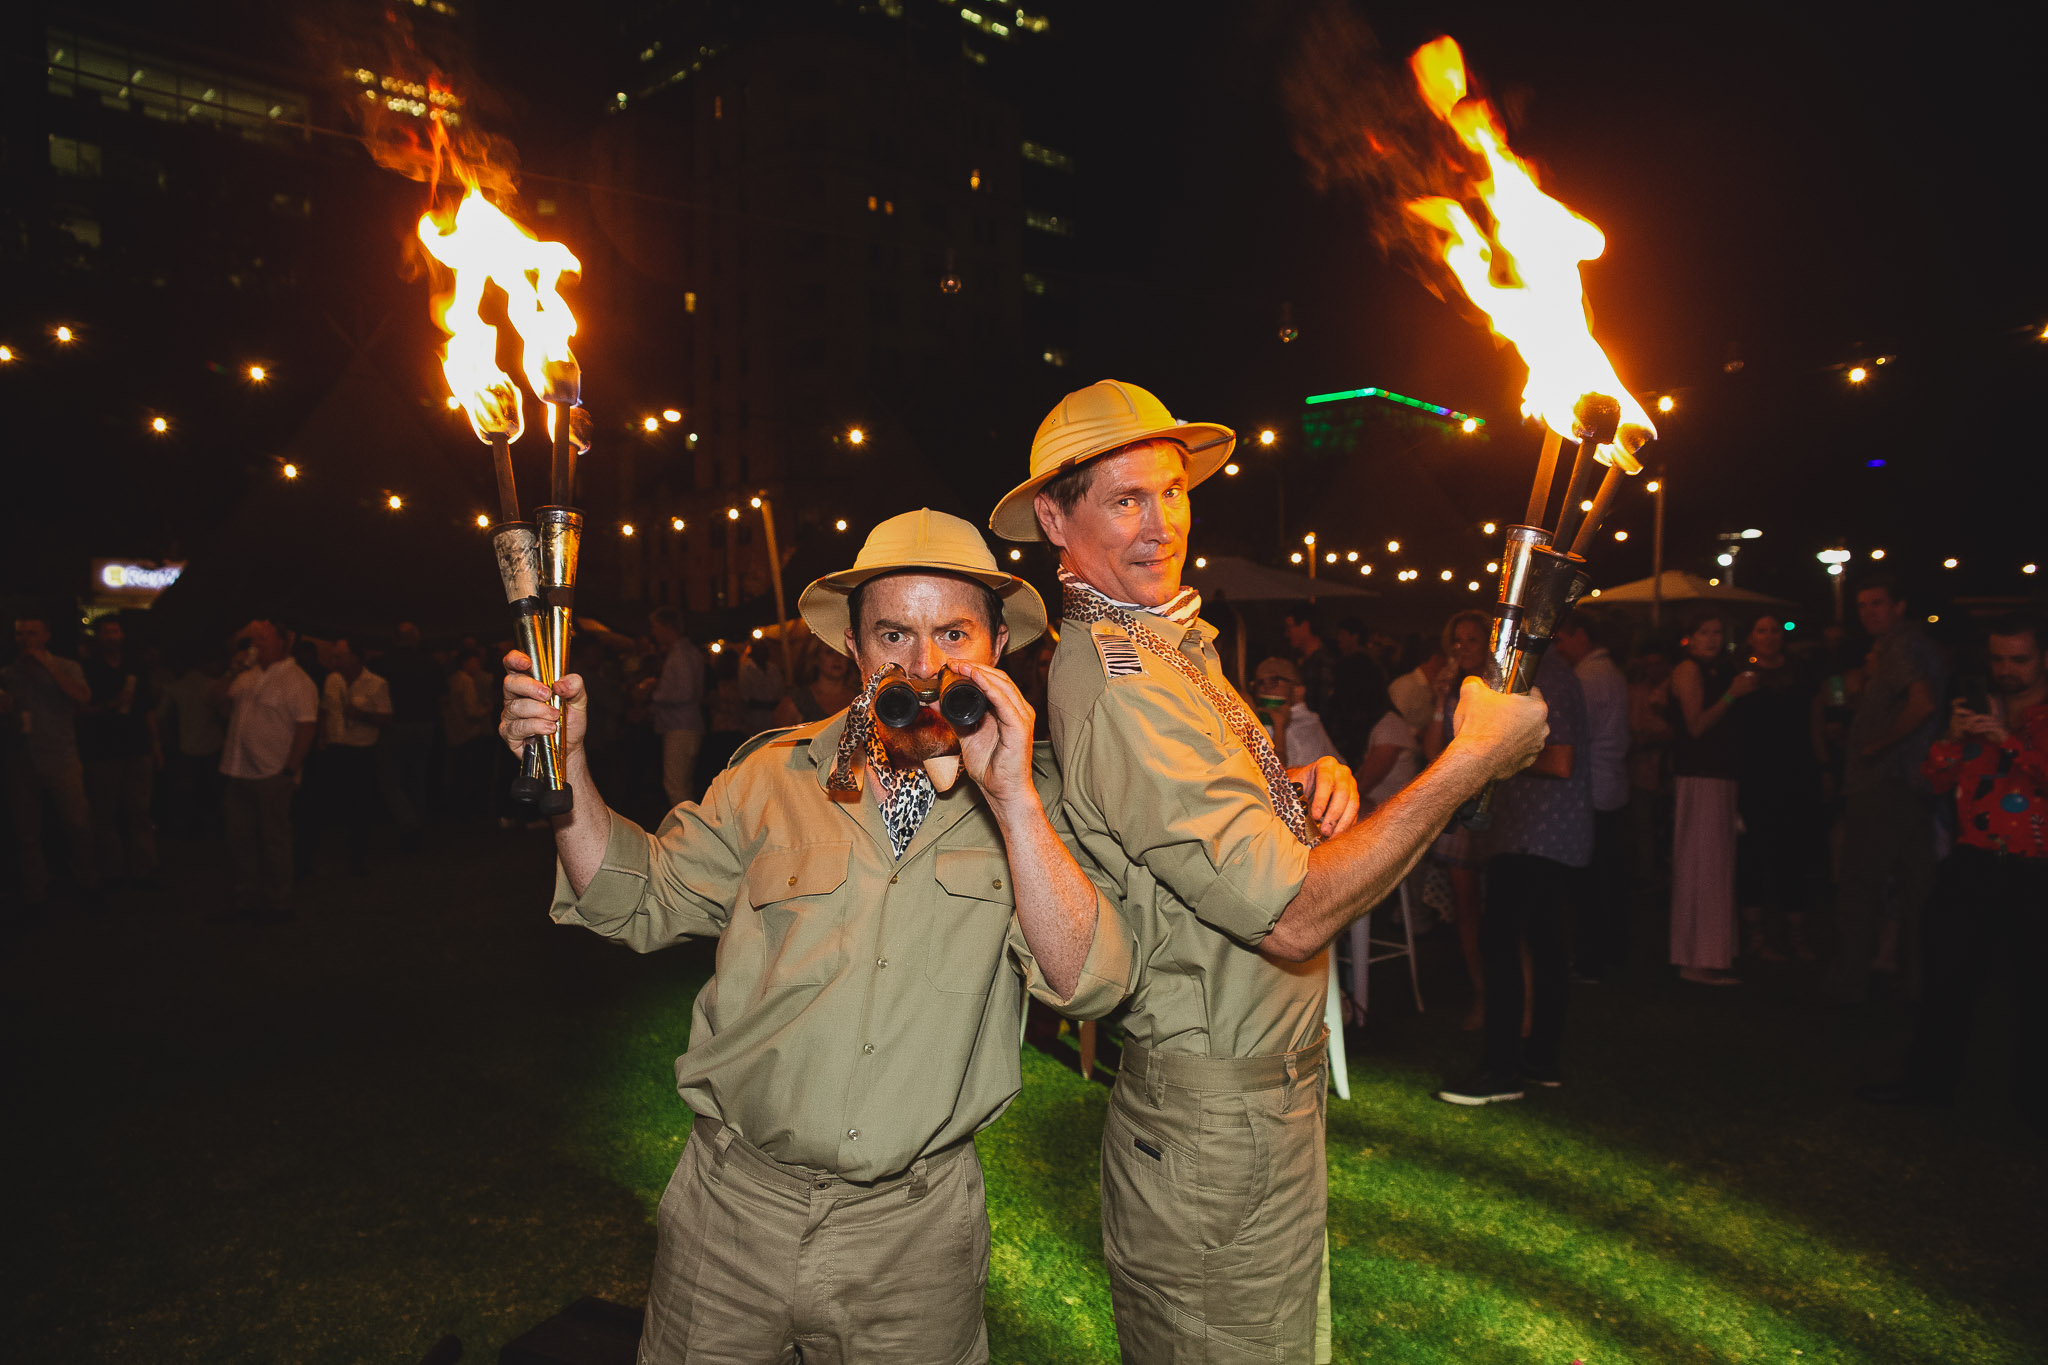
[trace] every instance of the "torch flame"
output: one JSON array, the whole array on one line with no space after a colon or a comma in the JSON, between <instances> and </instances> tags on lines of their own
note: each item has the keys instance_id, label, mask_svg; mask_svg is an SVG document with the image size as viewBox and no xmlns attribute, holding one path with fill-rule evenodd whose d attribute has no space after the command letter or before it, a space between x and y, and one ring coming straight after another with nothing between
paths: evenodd
<instances>
[{"instance_id":1,"label":"torch flame","mask_svg":"<svg viewBox=\"0 0 2048 1365\"><path fill-rule=\"evenodd\" d=\"M1509 149L1494 110L1485 100L1469 97L1465 63L1456 40L1445 36L1416 50L1409 64L1422 100L1489 169L1476 192L1495 222L1490 239L1456 199L1427 197L1408 204L1409 211L1443 232L1442 257L1472 303L1485 313L1494 332L1512 342L1528 367L1522 413L1538 418L1564 439L1577 439L1572 411L1582 395L1599 392L1619 401L1622 419L1613 442L1599 446L1596 458L1632 474L1641 469L1634 453L1657 434L1649 415L1624 386L1588 327L1579 263L1599 258L1606 242L1597 226L1542 192L1530 167Z\"/></svg>"},{"instance_id":2,"label":"torch flame","mask_svg":"<svg viewBox=\"0 0 2048 1365\"><path fill-rule=\"evenodd\" d=\"M454 273L454 288L440 304L439 325L450 334L442 365L452 392L467 412L479 439L489 442L498 433L516 440L523 430L520 390L496 364L497 331L479 313L486 281L495 281L506 293L508 318L522 341L521 368L534 391L548 406L548 430L553 437L559 409L577 404L581 375L569 345L577 323L557 289L562 274L580 274L580 262L563 244L538 240L470 185L444 228L431 213L420 218L417 234L431 255Z\"/></svg>"}]
</instances>

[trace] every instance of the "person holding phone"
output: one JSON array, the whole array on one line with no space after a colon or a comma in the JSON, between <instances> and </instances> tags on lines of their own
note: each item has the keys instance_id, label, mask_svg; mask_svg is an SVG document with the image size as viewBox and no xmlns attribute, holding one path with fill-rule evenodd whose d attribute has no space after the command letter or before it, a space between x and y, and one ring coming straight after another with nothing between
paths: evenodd
<instances>
[{"instance_id":1,"label":"person holding phone","mask_svg":"<svg viewBox=\"0 0 2048 1365\"><path fill-rule=\"evenodd\" d=\"M2016 1033L2011 1049L2013 1103L2036 1130L2048 1130L2048 1004L2038 987L2038 974L2048 957L2048 666L2043 666L2048 630L2038 616L2015 615L1993 624L1988 634L1988 688L1980 684L1951 704L1946 737L1933 745L1921 771L1936 791L1953 797L1957 830L1955 847L1940 867L1926 926L1926 981L1905 1081L1858 1092L1872 1102L1944 1104L1951 1100L1963 1071L1981 987L1994 975L2006 981Z\"/></svg>"}]
</instances>

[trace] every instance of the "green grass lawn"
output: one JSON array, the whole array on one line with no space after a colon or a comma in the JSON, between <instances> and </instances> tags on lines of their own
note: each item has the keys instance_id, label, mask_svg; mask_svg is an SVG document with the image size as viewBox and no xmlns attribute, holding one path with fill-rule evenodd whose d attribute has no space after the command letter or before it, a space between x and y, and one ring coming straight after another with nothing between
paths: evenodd
<instances>
[{"instance_id":1,"label":"green grass lawn","mask_svg":"<svg viewBox=\"0 0 2048 1365\"><path fill-rule=\"evenodd\" d=\"M653 1251L651 1213L688 1129L670 1074L709 956L692 948L640 959L544 921L545 848L531 837L474 831L360 882L314 883L295 924L262 932L215 922L201 886L219 850L180 849L173 895L16 928L1 973L10 1049L15 1221L4 1253L11 1360L406 1362L452 1331L475 1361L584 1293L639 1303ZM1566 1089L1475 1112L1430 1100L1429 1081L1470 1058L1453 947L1426 944L1426 1015L1386 976L1351 1056L1352 1099L1330 1104L1332 1287L1339 1359L1420 1362L2021 1362L2048 1358L2039 1284L2044 1219L2039 1144L2009 1124L1988 1074L1952 1114L1866 1111L1847 1096L1899 1043L1898 1010L1823 1010L1795 973L1730 992L1682 992L1649 966L1632 982L1574 992ZM1116 1351L1096 1220L1095 1149L1107 1093L1049 1055L1026 1051L1024 1095L980 1140L995 1234L988 1313L996 1362L1114 1362Z\"/></svg>"}]
</instances>

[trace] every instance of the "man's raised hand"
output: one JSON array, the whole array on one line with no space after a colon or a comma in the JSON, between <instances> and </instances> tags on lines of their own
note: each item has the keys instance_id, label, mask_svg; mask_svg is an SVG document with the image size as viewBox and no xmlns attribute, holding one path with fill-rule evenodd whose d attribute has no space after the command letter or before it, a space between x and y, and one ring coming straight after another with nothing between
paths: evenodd
<instances>
[{"instance_id":1,"label":"man's raised hand","mask_svg":"<svg viewBox=\"0 0 2048 1365\"><path fill-rule=\"evenodd\" d=\"M1537 688L1524 695L1495 693L1475 677L1466 679L1454 717L1455 744L1483 758L1490 778L1506 779L1528 767L1543 748L1549 732L1546 704Z\"/></svg>"},{"instance_id":2,"label":"man's raised hand","mask_svg":"<svg viewBox=\"0 0 2048 1365\"><path fill-rule=\"evenodd\" d=\"M564 700L561 712L550 705L550 689L531 675L531 661L522 651L514 650L504 655L503 704L498 732L515 756L523 751L526 741L537 736L556 733L559 722L564 764L572 755L580 753L587 725L587 690L579 674L565 674L555 683L553 694Z\"/></svg>"},{"instance_id":3,"label":"man's raised hand","mask_svg":"<svg viewBox=\"0 0 2048 1365\"><path fill-rule=\"evenodd\" d=\"M1037 802L1032 769L1032 749L1035 713L1007 673L998 667L949 659L948 666L970 678L988 698L990 709L983 723L961 736L963 766L994 809L1019 800Z\"/></svg>"}]
</instances>

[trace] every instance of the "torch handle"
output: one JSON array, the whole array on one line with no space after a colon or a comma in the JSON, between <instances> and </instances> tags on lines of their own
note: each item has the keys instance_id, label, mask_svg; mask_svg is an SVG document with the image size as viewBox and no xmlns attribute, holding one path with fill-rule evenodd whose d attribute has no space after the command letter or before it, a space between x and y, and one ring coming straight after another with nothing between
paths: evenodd
<instances>
[{"instance_id":1,"label":"torch handle","mask_svg":"<svg viewBox=\"0 0 2048 1365\"><path fill-rule=\"evenodd\" d=\"M1536 473L1524 522L1528 526L1542 526L1554 481L1555 471L1563 439L1556 430L1546 425Z\"/></svg>"},{"instance_id":2,"label":"torch handle","mask_svg":"<svg viewBox=\"0 0 2048 1365\"><path fill-rule=\"evenodd\" d=\"M553 422L551 473L552 503L564 507L573 504L577 454L573 431L573 405L564 403L550 405Z\"/></svg>"},{"instance_id":3,"label":"torch handle","mask_svg":"<svg viewBox=\"0 0 2048 1365\"><path fill-rule=\"evenodd\" d=\"M507 524L519 521L520 513L507 433L496 433L491 438L494 470L501 509L501 523Z\"/></svg>"},{"instance_id":4,"label":"torch handle","mask_svg":"<svg viewBox=\"0 0 2048 1365\"><path fill-rule=\"evenodd\" d=\"M1587 515L1570 547L1570 553L1583 558L1618 492L1623 474L1621 467L1617 464L1608 466L1594 498L1594 505Z\"/></svg>"}]
</instances>

